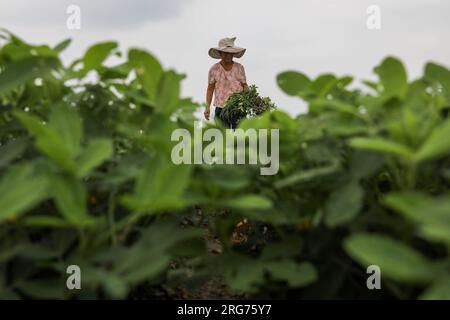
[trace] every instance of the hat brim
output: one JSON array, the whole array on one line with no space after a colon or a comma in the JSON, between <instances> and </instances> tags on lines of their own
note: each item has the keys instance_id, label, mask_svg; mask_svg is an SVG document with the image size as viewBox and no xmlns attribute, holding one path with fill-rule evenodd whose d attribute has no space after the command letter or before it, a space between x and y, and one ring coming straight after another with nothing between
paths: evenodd
<instances>
[{"instance_id":1,"label":"hat brim","mask_svg":"<svg viewBox=\"0 0 450 320\"><path fill-rule=\"evenodd\" d=\"M240 58L245 54L246 50L245 48L234 47L231 47L227 48L211 48L208 53L210 54L208 55L215 59L221 59L220 51L221 52L233 53L235 58Z\"/></svg>"}]
</instances>

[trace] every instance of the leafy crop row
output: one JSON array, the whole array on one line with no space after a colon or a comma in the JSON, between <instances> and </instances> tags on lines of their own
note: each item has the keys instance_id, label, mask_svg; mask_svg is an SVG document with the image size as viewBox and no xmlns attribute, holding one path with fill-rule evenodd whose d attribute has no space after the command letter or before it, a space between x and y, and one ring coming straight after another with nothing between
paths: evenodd
<instances>
[{"instance_id":1,"label":"leafy crop row","mask_svg":"<svg viewBox=\"0 0 450 320\"><path fill-rule=\"evenodd\" d=\"M284 92L308 101L309 113L293 118L281 111L265 112L261 117L242 121L240 128L275 128L280 130L280 172L274 176L260 176L256 165L174 165L170 160L171 134L175 128L195 129L193 111L199 106L190 99L180 96L180 83L185 75L166 69L148 52L138 49L129 49L122 64L109 66L104 62L112 55L123 55L115 42L95 44L79 59L66 67L58 56L71 42L65 41L55 47L29 44L5 31L1 36L5 43L0 50L0 298L152 298L169 297L181 286L192 290L213 277L222 277L231 291L257 297L318 298L450 298L450 121L447 117L450 103L450 71L441 65L428 63L421 78L410 81L402 62L390 56L374 69L379 81L366 83L367 90L348 89L353 78L325 74L313 79L293 70L279 74L276 81ZM82 289L71 291L66 288L66 267L77 264L82 269ZM380 266L382 277L382 290L367 290L366 265ZM245 217L251 221L247 242L238 246L230 240L237 224ZM210 248L221 245L220 254L212 254Z\"/></svg>"}]
</instances>

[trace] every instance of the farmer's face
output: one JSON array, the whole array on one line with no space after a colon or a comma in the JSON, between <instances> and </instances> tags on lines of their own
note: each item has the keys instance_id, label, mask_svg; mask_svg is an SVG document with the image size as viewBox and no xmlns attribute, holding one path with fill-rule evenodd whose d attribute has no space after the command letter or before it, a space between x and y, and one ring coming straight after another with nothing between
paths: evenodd
<instances>
[{"instance_id":1,"label":"farmer's face","mask_svg":"<svg viewBox=\"0 0 450 320\"><path fill-rule=\"evenodd\" d=\"M233 60L233 56L235 56L231 53L223 52L221 52L221 57L223 61L227 62L231 62Z\"/></svg>"}]
</instances>

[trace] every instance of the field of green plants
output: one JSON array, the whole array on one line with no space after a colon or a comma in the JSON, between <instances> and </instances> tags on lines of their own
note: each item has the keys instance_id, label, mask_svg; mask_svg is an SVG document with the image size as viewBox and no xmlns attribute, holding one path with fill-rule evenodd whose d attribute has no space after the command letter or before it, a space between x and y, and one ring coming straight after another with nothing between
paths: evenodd
<instances>
[{"instance_id":1,"label":"field of green plants","mask_svg":"<svg viewBox=\"0 0 450 320\"><path fill-rule=\"evenodd\" d=\"M204 285L216 281L231 297L309 299L450 299L450 121L448 117L450 102L450 71L443 65L427 63L420 79L409 79L401 60L389 56L373 70L379 79L375 82L364 81L365 90L349 89L353 77L325 74L313 79L295 70L281 73L275 78L281 90L308 102L309 112L293 118L279 109L241 122L240 128L271 128L280 130L280 170L276 176L261 176L258 165L174 165L171 161L171 134L175 128L194 130L194 112L199 106L192 99L180 96L180 83L186 76L167 69L147 51L136 49L121 53L116 42L96 43L81 57L69 65L64 65L58 55L71 43L67 40L54 47L30 44L7 32L2 32L0 54L0 299L174 299L195 297L194 293L203 292L202 298L209 298ZM70 264L81 267L81 290L67 290L67 268ZM381 290L369 290L366 285L368 265L378 265L381 271ZM244 232L245 241L232 241L237 224L244 219L251 221ZM121 56L125 62L114 66L105 66L105 60L114 55Z\"/></svg>"}]
</instances>

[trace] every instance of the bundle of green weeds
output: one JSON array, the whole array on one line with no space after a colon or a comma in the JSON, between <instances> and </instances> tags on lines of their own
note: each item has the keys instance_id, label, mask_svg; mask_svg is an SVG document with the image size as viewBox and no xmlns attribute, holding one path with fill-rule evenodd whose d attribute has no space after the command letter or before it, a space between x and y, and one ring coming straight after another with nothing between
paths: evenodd
<instances>
[{"instance_id":1,"label":"bundle of green weeds","mask_svg":"<svg viewBox=\"0 0 450 320\"><path fill-rule=\"evenodd\" d=\"M270 111L276 109L276 105L273 103L269 97L261 97L257 91L257 87L253 85L248 88L248 89L241 92L235 93L229 97L223 111L223 116L228 119L232 119L239 120L246 118L252 118L260 115L265 112Z\"/></svg>"}]
</instances>

